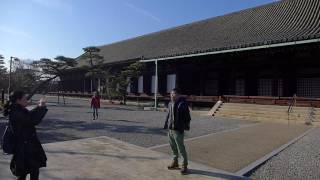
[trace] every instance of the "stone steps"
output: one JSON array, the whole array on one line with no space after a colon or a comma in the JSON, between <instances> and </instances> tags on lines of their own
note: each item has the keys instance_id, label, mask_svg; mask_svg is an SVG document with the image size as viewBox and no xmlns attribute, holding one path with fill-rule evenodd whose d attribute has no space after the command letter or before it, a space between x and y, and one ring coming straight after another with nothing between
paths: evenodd
<instances>
[{"instance_id":1,"label":"stone steps","mask_svg":"<svg viewBox=\"0 0 320 180\"><path fill-rule=\"evenodd\" d=\"M255 108L257 109L251 108L240 108L226 107L222 106L218 111L222 109L225 111L243 111L264 113L266 110L271 111L274 113L287 113L287 110L280 109L264 108ZM292 113L306 113L304 112L309 111L309 109L302 110L298 110L293 108L291 112Z\"/></svg>"},{"instance_id":2,"label":"stone steps","mask_svg":"<svg viewBox=\"0 0 320 180\"><path fill-rule=\"evenodd\" d=\"M288 121L288 119L288 118L284 117L280 117L276 118L268 117L250 116L240 115L219 115L215 117L221 117L235 119L251 120L260 121ZM292 121L306 122L305 121L305 119L301 119L291 118L289 120Z\"/></svg>"},{"instance_id":3,"label":"stone steps","mask_svg":"<svg viewBox=\"0 0 320 180\"><path fill-rule=\"evenodd\" d=\"M230 105L227 103L223 103L221 107L237 109L273 109L277 111L286 111L288 110L288 106L269 105L259 105L255 104L249 105L245 105L238 103L239 104ZM298 111L301 111L309 109L308 107L294 107L292 108ZM319 110L320 112L319 108L315 108L315 110Z\"/></svg>"},{"instance_id":4,"label":"stone steps","mask_svg":"<svg viewBox=\"0 0 320 180\"><path fill-rule=\"evenodd\" d=\"M288 106L270 105L266 105L250 104L232 103L225 103L220 106L226 108L241 109L273 109L277 111L286 111L288 110ZM299 107L295 106L292 108L296 111L302 111L307 110L310 108L308 107ZM315 111L320 111L320 108L314 108Z\"/></svg>"},{"instance_id":5,"label":"stone steps","mask_svg":"<svg viewBox=\"0 0 320 180\"><path fill-rule=\"evenodd\" d=\"M230 109L223 109L223 108L218 111L217 112L217 113L226 114L232 113L232 114L236 113L237 115L238 113L245 114L251 114L262 115L267 114L273 116L273 115L278 116L284 115L287 116L288 114L287 112L276 112L269 110L259 111L251 110L243 109L245 110L237 109L236 110ZM291 116L302 117L300 116L310 115L306 112L308 111L301 112L297 112L293 111L295 112L290 113ZM317 113L315 116L319 116Z\"/></svg>"},{"instance_id":6,"label":"stone steps","mask_svg":"<svg viewBox=\"0 0 320 180\"><path fill-rule=\"evenodd\" d=\"M288 116L287 112L280 112L278 113L269 111L261 112L248 111L234 110L222 110L217 112L219 114L243 114L250 115L265 116L263 115L270 116ZM293 117L305 117L309 116L308 112L303 112L305 113L291 113L290 116ZM315 117L318 117L318 115L315 115Z\"/></svg>"},{"instance_id":7,"label":"stone steps","mask_svg":"<svg viewBox=\"0 0 320 180\"><path fill-rule=\"evenodd\" d=\"M216 112L214 115L216 117L220 117L251 120L268 121L276 121L274 120L288 121L288 115L287 111L289 106L267 105L248 104L234 103L224 103ZM292 111L289 116L289 120L294 121L305 121L309 118L310 108L308 107L293 107ZM320 121L320 108L315 108L313 117L315 121Z\"/></svg>"}]
</instances>

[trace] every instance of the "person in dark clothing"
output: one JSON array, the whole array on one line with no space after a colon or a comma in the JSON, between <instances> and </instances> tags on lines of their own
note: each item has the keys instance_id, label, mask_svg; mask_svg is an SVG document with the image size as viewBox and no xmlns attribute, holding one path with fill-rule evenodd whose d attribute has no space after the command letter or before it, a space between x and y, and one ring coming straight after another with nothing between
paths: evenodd
<instances>
[{"instance_id":1,"label":"person in dark clothing","mask_svg":"<svg viewBox=\"0 0 320 180\"><path fill-rule=\"evenodd\" d=\"M168 107L168 112L165 123L164 128L169 130L168 134L170 146L173 153L173 160L171 164L168 166L168 170L179 169L179 164L178 162L179 152L183 158L183 162L181 170L181 174L187 174L188 172L188 161L187 154L184 143L184 131L186 130L190 130L190 123L191 119L188 105L184 98L180 97L177 89L173 89L170 94L171 101L169 102Z\"/></svg>"},{"instance_id":2,"label":"person in dark clothing","mask_svg":"<svg viewBox=\"0 0 320 180\"><path fill-rule=\"evenodd\" d=\"M100 107L100 98L97 92L94 92L94 94L91 100L91 107L93 110L93 120L98 119L98 110Z\"/></svg>"},{"instance_id":3,"label":"person in dark clothing","mask_svg":"<svg viewBox=\"0 0 320 180\"><path fill-rule=\"evenodd\" d=\"M9 100L5 106L4 115L9 117L9 122L13 128L14 138L14 151L10 166L12 173L16 176L18 180L25 180L27 175L30 174L30 180L39 180L39 168L46 167L47 158L45 153L37 136L36 130L35 126L41 122L47 111L45 104L45 100L43 98L39 101L39 105L35 108L33 110L29 111L26 107L28 103L25 93L21 91L15 91L10 95Z\"/></svg>"}]
</instances>

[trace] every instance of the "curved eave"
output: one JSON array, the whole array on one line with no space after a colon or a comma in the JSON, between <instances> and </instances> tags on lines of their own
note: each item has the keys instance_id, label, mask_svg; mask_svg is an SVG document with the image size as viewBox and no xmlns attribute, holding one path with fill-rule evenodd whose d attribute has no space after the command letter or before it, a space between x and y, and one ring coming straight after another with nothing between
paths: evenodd
<instances>
[{"instance_id":1,"label":"curved eave","mask_svg":"<svg viewBox=\"0 0 320 180\"><path fill-rule=\"evenodd\" d=\"M296 41L283 43L271 44L257 46L241 48L232 49L216 51L207 52L190 54L184 55L173 56L167 57L162 57L154 58L150 59L140 60L140 62L152 62L157 61L170 60L186 58L193 57L209 55L219 54L237 52L254 50L271 48L288 46L292 46L301 44L305 44L316 43L320 42L320 38L316 38L318 39L312 39L300 41Z\"/></svg>"}]
</instances>

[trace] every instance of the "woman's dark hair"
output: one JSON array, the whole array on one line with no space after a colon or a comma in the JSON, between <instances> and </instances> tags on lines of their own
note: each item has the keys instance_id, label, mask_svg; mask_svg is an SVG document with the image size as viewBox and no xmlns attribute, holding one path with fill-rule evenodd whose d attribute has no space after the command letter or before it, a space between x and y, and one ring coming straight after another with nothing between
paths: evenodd
<instances>
[{"instance_id":1,"label":"woman's dark hair","mask_svg":"<svg viewBox=\"0 0 320 180\"><path fill-rule=\"evenodd\" d=\"M180 89L179 88L175 88L171 90L178 94L180 94Z\"/></svg>"},{"instance_id":2,"label":"woman's dark hair","mask_svg":"<svg viewBox=\"0 0 320 180\"><path fill-rule=\"evenodd\" d=\"M4 114L4 116L8 116L12 107L13 104L17 102L15 101L22 99L25 94L23 91L14 91L10 94L9 98L9 102L8 100L4 106L3 116Z\"/></svg>"}]
</instances>

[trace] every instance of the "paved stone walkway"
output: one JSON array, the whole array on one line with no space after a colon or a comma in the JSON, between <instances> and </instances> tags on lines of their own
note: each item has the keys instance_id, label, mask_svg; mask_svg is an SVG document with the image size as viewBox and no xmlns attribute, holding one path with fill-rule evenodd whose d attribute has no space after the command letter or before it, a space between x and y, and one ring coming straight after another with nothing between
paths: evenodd
<instances>
[{"instance_id":1,"label":"paved stone walkway","mask_svg":"<svg viewBox=\"0 0 320 180\"><path fill-rule=\"evenodd\" d=\"M240 177L219 170L214 169L195 163L190 163L190 170L191 174L183 176L177 170L170 171L165 168L170 161L170 158L164 154L106 137L96 137L98 138L93 138L54 143L44 145L44 147L48 157L48 167L41 169L40 179L45 180L120 180L189 180L193 179L200 180L208 180L229 179L240 180L249 178ZM0 157L0 180L11 180L15 179L11 174L9 170L9 158L7 155L6 158Z\"/></svg>"},{"instance_id":2,"label":"paved stone walkway","mask_svg":"<svg viewBox=\"0 0 320 180\"><path fill-rule=\"evenodd\" d=\"M186 142L186 147L189 154L189 159L193 160L193 161L205 164L212 167L230 172L236 172L247 166L251 163L255 161L298 136L310 128L310 126L296 124L296 125L275 124L261 123L254 126L246 127L223 133L219 133L206 136L202 138L197 138L187 141ZM152 149L162 152L169 153L170 151L168 145L161 147Z\"/></svg>"}]
</instances>

